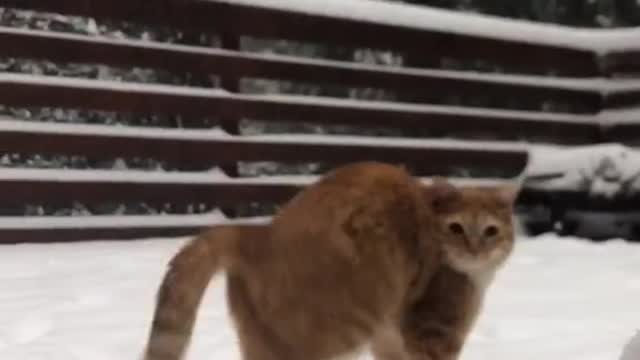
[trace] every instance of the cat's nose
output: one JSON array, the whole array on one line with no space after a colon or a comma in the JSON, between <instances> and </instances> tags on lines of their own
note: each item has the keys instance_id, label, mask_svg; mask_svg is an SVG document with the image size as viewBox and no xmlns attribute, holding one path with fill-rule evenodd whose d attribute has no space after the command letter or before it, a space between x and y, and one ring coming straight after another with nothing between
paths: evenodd
<instances>
[{"instance_id":1,"label":"cat's nose","mask_svg":"<svg viewBox=\"0 0 640 360\"><path fill-rule=\"evenodd\" d=\"M468 242L467 247L470 254L476 256L474 255L478 255L481 252L482 248L482 246L480 246L480 240L479 242L477 238L475 239L470 239L472 240Z\"/></svg>"}]
</instances>

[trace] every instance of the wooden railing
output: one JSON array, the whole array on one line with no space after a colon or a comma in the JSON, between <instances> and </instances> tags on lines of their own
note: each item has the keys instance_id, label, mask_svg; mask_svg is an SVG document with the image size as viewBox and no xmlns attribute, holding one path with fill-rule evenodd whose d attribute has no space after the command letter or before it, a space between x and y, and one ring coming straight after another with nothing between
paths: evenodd
<instances>
[{"instance_id":1,"label":"wooden railing","mask_svg":"<svg viewBox=\"0 0 640 360\"><path fill-rule=\"evenodd\" d=\"M123 202L231 207L249 203L282 203L312 179L275 177L251 178L235 176L237 162L273 161L284 163L320 162L331 166L359 160L375 160L406 164L420 176L447 174L462 168L475 173L499 168L502 179L520 175L526 165L528 152L521 140L551 142L568 146L613 141L635 143L640 127L629 109L640 104L640 84L632 79L617 79L639 71L640 36L637 30L575 30L412 7L399 4L328 1L318 8L300 2L188 0L77 0L58 2L47 0L0 1L0 6L106 19L123 20L219 35L221 48L169 44L0 27L0 48L4 57L163 70L178 74L217 75L221 80L221 88L132 83L0 72L0 105L15 107L48 107L146 114L178 114L186 125L202 126L204 117L220 121L227 133L200 129L154 128L33 122L7 117L0 120L0 153L82 156L96 160L150 158L180 169L225 168L226 173L202 171L145 172L105 170L11 169L0 170L0 198L7 207L28 203L51 204ZM186 235L219 219L200 215L179 215L0 218L0 242L46 241ZM388 66L248 52L242 49L240 38L281 39L393 51L404 56L411 67ZM237 122L246 118L270 121L395 128L404 131L427 131L436 138L422 139L310 136L250 136L237 134ZM240 81L255 78L381 89L395 94L396 101L378 101L278 94L251 94L240 91ZM486 61L511 73L504 74L420 68L412 64L438 64L443 59ZM489 97L499 104L487 108L431 102L435 94L449 94L468 98ZM541 112L544 102L563 104L554 112ZM516 110L501 105L516 100ZM553 69L555 77L544 75Z\"/></svg>"}]
</instances>

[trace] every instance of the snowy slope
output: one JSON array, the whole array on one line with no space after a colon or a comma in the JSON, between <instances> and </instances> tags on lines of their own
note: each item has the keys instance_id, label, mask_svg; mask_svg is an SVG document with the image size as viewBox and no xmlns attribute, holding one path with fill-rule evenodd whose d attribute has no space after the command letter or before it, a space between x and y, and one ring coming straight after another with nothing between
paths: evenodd
<instances>
[{"instance_id":1,"label":"snowy slope","mask_svg":"<svg viewBox=\"0 0 640 360\"><path fill-rule=\"evenodd\" d=\"M154 294L166 262L184 240L158 239L152 241L0 246L0 360L111 360L136 359L143 346L151 316ZM600 244L546 236L538 239L521 239L511 261L499 276L489 295L486 308L461 360L510 360L569 359L592 360L618 359L625 344L640 326L640 313L637 309L637 301L640 297L640 280L636 275L640 270L640 246L616 241ZM225 304L223 282L219 277L207 292L189 359L239 359Z\"/></svg>"}]
</instances>

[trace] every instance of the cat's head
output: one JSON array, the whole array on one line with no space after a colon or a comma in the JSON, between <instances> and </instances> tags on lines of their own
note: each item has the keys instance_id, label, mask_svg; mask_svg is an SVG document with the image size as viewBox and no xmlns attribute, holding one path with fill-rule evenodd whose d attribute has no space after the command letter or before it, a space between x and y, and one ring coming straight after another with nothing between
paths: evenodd
<instances>
[{"instance_id":1,"label":"cat's head","mask_svg":"<svg viewBox=\"0 0 640 360\"><path fill-rule=\"evenodd\" d=\"M513 206L519 190L519 186L512 184L482 187L455 186L443 179L437 177L428 188L428 200L433 211L434 221L434 236L443 244L443 248L447 262L456 269L464 272L495 268L501 265L511 253L514 243Z\"/></svg>"}]
</instances>

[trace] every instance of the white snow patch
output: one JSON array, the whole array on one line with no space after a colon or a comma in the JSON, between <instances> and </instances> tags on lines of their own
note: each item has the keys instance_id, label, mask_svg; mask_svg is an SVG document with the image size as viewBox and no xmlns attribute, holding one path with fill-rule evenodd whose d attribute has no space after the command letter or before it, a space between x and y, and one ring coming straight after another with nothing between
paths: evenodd
<instances>
[{"instance_id":1,"label":"white snow patch","mask_svg":"<svg viewBox=\"0 0 640 360\"><path fill-rule=\"evenodd\" d=\"M0 116L0 130L4 132L19 132L32 133L55 134L94 135L126 137L141 138L146 138L200 140L205 140L228 139L231 135L218 127L207 129L175 129L135 126L117 125L104 125L72 123L60 123L20 120L5 116Z\"/></svg>"},{"instance_id":2,"label":"white snow patch","mask_svg":"<svg viewBox=\"0 0 640 360\"><path fill-rule=\"evenodd\" d=\"M182 238L127 242L100 242L65 244L19 245L0 245L0 358L15 360L101 360L134 359L142 352L153 310L155 293L168 261L186 239ZM497 275L494 285L489 289L485 307L460 360L618 359L625 345L640 325L640 313L634 300L640 297L640 287L635 276L640 270L640 246L619 241L597 244L547 235L536 239L520 239L512 258ZM226 306L224 281L217 277L206 292L188 359L240 359L236 340ZM637 360L628 354L636 348L630 344L622 360Z\"/></svg>"},{"instance_id":3,"label":"white snow patch","mask_svg":"<svg viewBox=\"0 0 640 360\"><path fill-rule=\"evenodd\" d=\"M640 151L618 144L599 144L595 145L569 147L553 146L532 146L528 166L525 172L527 178L526 183L527 187L549 190L585 191L594 196L611 198L640 191Z\"/></svg>"},{"instance_id":4,"label":"white snow patch","mask_svg":"<svg viewBox=\"0 0 640 360\"><path fill-rule=\"evenodd\" d=\"M112 182L173 183L196 184L233 183L234 180L217 169L211 171L199 172L174 172L152 171L130 170L101 170L51 169L25 168L0 168L0 181L7 180L77 182L104 181Z\"/></svg>"},{"instance_id":5,"label":"white snow patch","mask_svg":"<svg viewBox=\"0 0 640 360\"><path fill-rule=\"evenodd\" d=\"M636 124L640 122L640 108L636 107L628 107L630 108L615 109L611 109L600 112L596 117L597 121L604 126L612 126L618 124Z\"/></svg>"},{"instance_id":6,"label":"white snow patch","mask_svg":"<svg viewBox=\"0 0 640 360\"><path fill-rule=\"evenodd\" d=\"M100 215L84 216L28 216L0 217L0 229L57 229L80 228L123 227L166 227L205 226L232 221L224 216L221 212L217 210L209 213L193 215L112 215L104 216ZM242 218L248 221L251 218Z\"/></svg>"}]
</instances>

